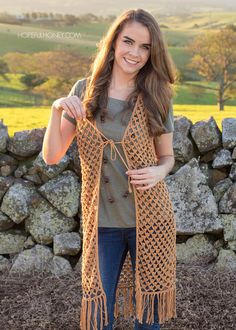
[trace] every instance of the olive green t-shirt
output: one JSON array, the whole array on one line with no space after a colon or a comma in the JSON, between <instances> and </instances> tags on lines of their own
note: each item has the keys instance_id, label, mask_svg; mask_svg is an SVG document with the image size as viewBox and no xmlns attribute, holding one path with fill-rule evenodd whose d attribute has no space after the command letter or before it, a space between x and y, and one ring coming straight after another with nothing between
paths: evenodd
<instances>
[{"instance_id":1,"label":"olive green t-shirt","mask_svg":"<svg viewBox=\"0 0 236 330\"><path fill-rule=\"evenodd\" d=\"M109 227L130 228L136 226L136 218L135 209L134 192L127 194L127 197L122 197L128 189L128 182L126 173L127 169L117 152L115 160L111 159L111 152L109 144L104 147L102 169L103 176L101 176L99 199L99 204L98 227ZM121 141L126 128L121 122L122 112L124 105L126 101L108 97L108 110L112 118L106 118L105 122L100 122L100 116L96 117L97 128L109 139L113 139L115 141ZM73 95L81 96L82 89L85 87L86 82L86 78L76 81L68 96ZM173 107L171 106L165 125L169 132L174 132ZM63 111L63 117L69 120L72 124L76 125L76 120ZM127 163L125 155L121 144L116 144L116 146L126 163ZM112 197L114 201L113 203L109 202L108 197ZM105 182L104 176L108 178L109 182ZM128 115L128 120L131 116L131 111Z\"/></svg>"}]
</instances>

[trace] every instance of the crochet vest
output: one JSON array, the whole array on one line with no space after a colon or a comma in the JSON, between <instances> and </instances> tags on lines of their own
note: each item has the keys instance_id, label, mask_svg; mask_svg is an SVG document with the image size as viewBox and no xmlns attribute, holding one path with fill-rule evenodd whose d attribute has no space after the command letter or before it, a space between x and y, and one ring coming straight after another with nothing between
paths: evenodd
<instances>
[{"instance_id":1,"label":"crochet vest","mask_svg":"<svg viewBox=\"0 0 236 330\"><path fill-rule=\"evenodd\" d=\"M143 191L134 188L136 219L136 260L135 281L133 281L133 274L130 253L127 254L120 276L117 288L114 316L116 319L121 309L119 295L123 295L123 318L136 315L138 321L142 324L144 309L148 308L146 322L150 324L154 322L154 297L158 297L158 319L160 324L176 316L176 224L172 204L166 184L164 180L160 180L154 187ZM88 330L97 329L97 315L104 316L100 318L100 330L108 323L108 316L105 291L104 291L99 270L98 241L98 214L100 182L104 146L109 143L113 152L118 151L113 140L107 139L97 128L95 120L85 119L77 121L76 133L82 176L81 198L83 235L82 258L82 288L83 292L80 319L80 326L82 330ZM141 95L139 95L121 142L126 159L122 159L128 169L135 169L157 165L157 158L153 138L148 135L147 117ZM133 304L132 297L135 291L136 311ZM128 178L129 192L133 192L131 186Z\"/></svg>"}]
</instances>

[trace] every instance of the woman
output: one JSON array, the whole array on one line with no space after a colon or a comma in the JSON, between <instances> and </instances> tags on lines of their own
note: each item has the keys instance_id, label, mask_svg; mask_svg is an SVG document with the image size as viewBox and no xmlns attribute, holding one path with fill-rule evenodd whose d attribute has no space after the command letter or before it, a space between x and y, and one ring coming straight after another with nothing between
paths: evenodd
<instances>
[{"instance_id":1,"label":"woman","mask_svg":"<svg viewBox=\"0 0 236 330\"><path fill-rule=\"evenodd\" d=\"M82 190L81 194L83 234L82 279L83 294L80 325L82 330L99 329L112 329L114 317L118 317L118 293L123 293L124 316L134 315L134 307L136 308L135 329L160 329L160 323L176 316L175 301L175 240L176 232L173 209L164 179L174 166L174 156L172 144L174 126L172 104L174 76L174 65L169 55L159 27L153 16L141 9L126 11L116 19L99 45L99 50L91 68L91 75L87 78L79 80L73 86L68 96L53 101L51 116L44 138L43 149L43 158L47 164L56 164L63 157L75 136L77 140L82 172Z\"/></svg>"}]
</instances>

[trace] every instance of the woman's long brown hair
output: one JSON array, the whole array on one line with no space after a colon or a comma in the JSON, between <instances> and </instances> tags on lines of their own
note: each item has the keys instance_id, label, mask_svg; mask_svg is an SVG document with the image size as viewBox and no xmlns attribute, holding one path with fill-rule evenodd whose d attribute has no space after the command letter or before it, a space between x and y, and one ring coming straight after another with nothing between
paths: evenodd
<instances>
[{"instance_id":1,"label":"woman's long brown hair","mask_svg":"<svg viewBox=\"0 0 236 330\"><path fill-rule=\"evenodd\" d=\"M127 22L136 21L146 26L149 31L151 40L151 46L150 55L148 61L139 71L135 78L135 90L131 93L127 99L127 109L132 109L139 93L141 93L147 115L150 136L158 136L166 132L165 126L163 124L166 120L174 93L173 85L176 77L176 69L168 50L161 31L157 22L151 14L142 9L131 9L125 11L113 22L105 36L101 40L98 46L98 50L94 60L90 68L91 73L87 79L86 88L84 95L83 102L88 117L95 117L98 112L105 118L107 114L108 88L111 81L112 70L114 59L114 53L113 46L119 34Z\"/></svg>"}]
</instances>

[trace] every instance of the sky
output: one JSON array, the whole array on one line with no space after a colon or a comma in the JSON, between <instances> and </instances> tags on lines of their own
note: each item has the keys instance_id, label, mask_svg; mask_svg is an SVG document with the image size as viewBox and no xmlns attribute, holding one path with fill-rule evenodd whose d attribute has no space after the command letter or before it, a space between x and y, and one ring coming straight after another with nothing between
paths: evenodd
<instances>
[{"instance_id":1,"label":"sky","mask_svg":"<svg viewBox=\"0 0 236 330\"><path fill-rule=\"evenodd\" d=\"M21 14L25 12L30 12L34 11L59 13L80 15L87 13L92 13L104 16L111 14L118 15L124 10L130 8L142 8L151 12L162 14L176 14L201 11L236 11L236 0L128 0L120 0L114 4L114 0L86 0L88 1L82 0L39 0L35 1L29 0L0 0L0 12L7 12L11 14Z\"/></svg>"}]
</instances>

